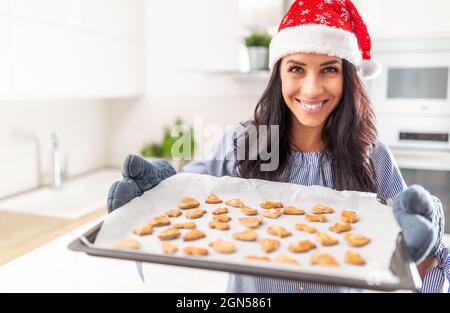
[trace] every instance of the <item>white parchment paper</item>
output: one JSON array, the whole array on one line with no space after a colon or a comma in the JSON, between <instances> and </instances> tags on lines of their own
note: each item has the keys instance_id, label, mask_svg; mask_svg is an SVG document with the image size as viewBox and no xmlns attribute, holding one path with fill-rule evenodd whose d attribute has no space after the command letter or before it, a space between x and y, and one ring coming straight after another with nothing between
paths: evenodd
<instances>
[{"instance_id":1,"label":"white parchment paper","mask_svg":"<svg viewBox=\"0 0 450 313\"><path fill-rule=\"evenodd\" d=\"M144 224L152 218L176 207L179 200L184 196L190 196L197 199L208 213L199 219L190 220L185 217L187 210L183 211L183 216L171 219L173 223L194 221L199 229L207 234L206 238L190 242L183 242L182 237L188 230L182 230L180 238L170 241L178 247L178 251L174 256L183 258L182 249L188 245L208 248L209 255L200 259L256 266L263 271L267 267L283 270L323 274L338 278L343 277L365 281L374 279L382 283L397 283L398 279L389 270L390 259L395 249L396 238L400 230L394 218L391 208L377 202L375 194L349 191L338 192L331 189L318 186L308 187L294 184L245 179L230 177L218 177L189 173L182 173L168 178L154 188L115 211L106 218L94 244L97 248L110 249L113 242L125 238L133 238L141 243L140 253L162 254L160 241L156 236L167 227L156 227L152 235L140 237L132 234L133 228ZM258 239L271 238L280 240L281 246L274 252L267 254L261 249L258 242L243 242L232 239L232 233L246 229L238 220L245 215L237 208L229 208L231 230L225 231L210 229L207 224L212 220L211 211L226 204L205 204L204 201L210 193L217 194L223 201L238 198L248 206L260 210L259 217L264 210L258 205L263 201L281 201L286 206L294 206L303 209L310 214L312 206L317 203L333 207L336 213L326 215L330 220L326 223L313 223L306 221L305 216L293 216L283 215L277 219L264 218L264 223L256 231ZM340 210L357 210L360 219L358 223L352 225L351 233L364 235L373 240L367 246L359 248L349 247L343 238L343 233L337 234L329 231L328 227L339 221ZM308 239L317 244L319 250L333 255L340 265L336 268L309 265L309 258L312 252L296 254L289 252L288 247L291 242ZM302 232L295 229L295 223L305 223L315 227L339 240L339 244L331 247L322 247L313 234ZM288 254L299 262L299 266L286 265L273 262L246 261L245 256L250 255L274 257L280 254ZM219 238L233 241L237 248L236 252L228 255L219 253L208 247L209 242ZM364 266L352 266L344 262L345 252L349 250L358 251L368 263ZM267 234L268 225L281 226L292 232L292 236L283 239Z\"/></svg>"}]
</instances>

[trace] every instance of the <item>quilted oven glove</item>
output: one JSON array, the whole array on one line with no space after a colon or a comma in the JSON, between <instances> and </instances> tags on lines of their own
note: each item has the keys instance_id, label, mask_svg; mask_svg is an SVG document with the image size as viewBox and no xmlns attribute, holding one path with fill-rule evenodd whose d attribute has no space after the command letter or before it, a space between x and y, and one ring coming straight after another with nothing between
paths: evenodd
<instances>
[{"instance_id":1,"label":"quilted oven glove","mask_svg":"<svg viewBox=\"0 0 450 313\"><path fill-rule=\"evenodd\" d=\"M430 193L422 187L418 185L412 185L395 197L393 201L394 215L402 230L406 246L410 255L415 262L421 262L428 256L435 255L439 247L444 231L444 217L442 205L440 201L437 197L430 195Z\"/></svg>"},{"instance_id":2,"label":"quilted oven glove","mask_svg":"<svg viewBox=\"0 0 450 313\"><path fill-rule=\"evenodd\" d=\"M146 191L151 189L165 179L177 173L170 164L165 160L157 160L149 162L138 156L134 155L128 155L124 162L122 171L123 179L120 181L114 183L110 188L108 195L107 204L108 212L110 213L133 199L142 195Z\"/></svg>"}]
</instances>

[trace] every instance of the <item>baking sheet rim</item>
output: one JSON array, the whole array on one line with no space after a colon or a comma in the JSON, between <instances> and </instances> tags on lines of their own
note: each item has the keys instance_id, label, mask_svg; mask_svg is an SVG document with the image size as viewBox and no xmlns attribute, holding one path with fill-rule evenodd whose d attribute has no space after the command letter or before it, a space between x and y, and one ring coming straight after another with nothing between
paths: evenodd
<instances>
[{"instance_id":1,"label":"baking sheet rim","mask_svg":"<svg viewBox=\"0 0 450 313\"><path fill-rule=\"evenodd\" d=\"M416 291L421 287L421 281L414 263L410 261L400 234L397 240L397 248L392 257L391 262L394 266L398 266L398 263L403 261L409 264L399 268L406 271L405 276L400 276L394 275L399 278L399 283L370 284L366 281L355 279L325 276L327 275L313 274L309 275L303 272L285 270L277 268L275 269L261 268L251 265L240 265L196 258L191 258L175 256L135 252L97 248L89 245L85 241L92 243L104 222L100 222L82 235L74 240L67 246L70 251L84 252L89 255L109 258L122 259L140 262L152 263L195 268L200 269L211 270L261 276L319 283L338 286L385 291L407 290Z\"/></svg>"}]
</instances>

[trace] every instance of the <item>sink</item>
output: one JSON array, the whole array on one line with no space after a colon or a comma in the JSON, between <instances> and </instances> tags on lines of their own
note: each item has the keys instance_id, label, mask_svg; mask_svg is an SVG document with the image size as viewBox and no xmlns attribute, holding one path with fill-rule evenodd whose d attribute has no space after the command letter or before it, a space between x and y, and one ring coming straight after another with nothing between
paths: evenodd
<instances>
[{"instance_id":1,"label":"sink","mask_svg":"<svg viewBox=\"0 0 450 313\"><path fill-rule=\"evenodd\" d=\"M48 216L61 218L76 219L106 205L107 194L110 186L116 181L122 178L120 170L104 169L72 179L64 181L61 189L42 188L7 199L0 202L0 210L14 212Z\"/></svg>"}]
</instances>

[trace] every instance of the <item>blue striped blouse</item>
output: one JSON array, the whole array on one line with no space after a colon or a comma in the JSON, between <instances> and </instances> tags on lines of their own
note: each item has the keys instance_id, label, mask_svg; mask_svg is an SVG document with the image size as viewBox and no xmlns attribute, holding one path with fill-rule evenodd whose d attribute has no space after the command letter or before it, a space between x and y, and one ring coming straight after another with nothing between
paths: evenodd
<instances>
[{"instance_id":1,"label":"blue striped blouse","mask_svg":"<svg viewBox=\"0 0 450 313\"><path fill-rule=\"evenodd\" d=\"M262 292L273 293L278 292L282 293L291 292L355 292L359 290L320 284L246 275L236 274L230 274L227 292ZM195 160L186 165L182 171L219 176L233 176L234 157L233 140L233 134L242 129L241 123L226 132L226 133L216 144L210 153L201 160ZM391 152L387 146L379 142L373 153L377 182L377 195L382 198L392 198L405 189L406 185ZM294 183L308 186L315 185L324 185L319 163L320 152L294 152L288 163L287 170L289 174L286 182ZM331 163L324 161L323 166L323 175L329 187L332 181ZM424 282L424 290L435 290ZM432 287L436 284L430 281Z\"/></svg>"}]
</instances>

